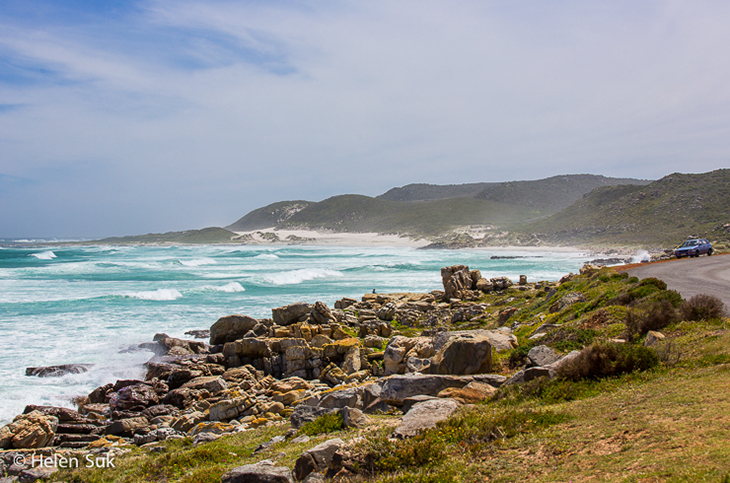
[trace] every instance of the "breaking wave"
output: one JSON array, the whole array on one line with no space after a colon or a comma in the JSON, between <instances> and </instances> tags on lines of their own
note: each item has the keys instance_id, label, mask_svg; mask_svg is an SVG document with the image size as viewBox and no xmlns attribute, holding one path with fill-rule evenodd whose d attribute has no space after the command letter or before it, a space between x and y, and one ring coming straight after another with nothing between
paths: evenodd
<instances>
[{"instance_id":1,"label":"breaking wave","mask_svg":"<svg viewBox=\"0 0 730 483\"><path fill-rule=\"evenodd\" d=\"M178 260L182 265L190 267L195 267L207 265L212 265L218 263L214 259L205 257L207 258L200 258L188 260Z\"/></svg>"},{"instance_id":2,"label":"breaking wave","mask_svg":"<svg viewBox=\"0 0 730 483\"><path fill-rule=\"evenodd\" d=\"M268 282L278 285L290 285L299 284L305 281L317 279L344 277L343 273L338 271L325 269L299 269L296 270L267 275L262 278Z\"/></svg>"},{"instance_id":3,"label":"breaking wave","mask_svg":"<svg viewBox=\"0 0 730 483\"><path fill-rule=\"evenodd\" d=\"M43 260L51 260L58 257L56 255L53 251L43 251L45 252L36 253L29 255L38 259Z\"/></svg>"},{"instance_id":4,"label":"breaking wave","mask_svg":"<svg viewBox=\"0 0 730 483\"><path fill-rule=\"evenodd\" d=\"M182 295L178 290L174 289L159 289L152 291L142 291L126 295L129 297L138 299L142 300L159 301L170 301L178 299L182 297Z\"/></svg>"}]
</instances>

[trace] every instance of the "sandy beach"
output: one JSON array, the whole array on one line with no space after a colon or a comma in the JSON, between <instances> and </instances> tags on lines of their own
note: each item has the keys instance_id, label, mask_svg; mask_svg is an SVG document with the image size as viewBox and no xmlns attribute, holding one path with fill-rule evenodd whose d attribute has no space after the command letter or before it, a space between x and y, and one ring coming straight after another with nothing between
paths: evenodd
<instances>
[{"instance_id":1,"label":"sandy beach","mask_svg":"<svg viewBox=\"0 0 730 483\"><path fill-rule=\"evenodd\" d=\"M271 227L259 230L246 232L234 232L241 236L249 236L256 242L264 244L272 242L261 234L275 234L282 242L286 242L289 236L308 239L305 244L311 245L332 246L376 246L399 247L421 247L431 243L425 239L415 240L409 237L371 233L343 233L307 230L282 230Z\"/></svg>"}]
</instances>

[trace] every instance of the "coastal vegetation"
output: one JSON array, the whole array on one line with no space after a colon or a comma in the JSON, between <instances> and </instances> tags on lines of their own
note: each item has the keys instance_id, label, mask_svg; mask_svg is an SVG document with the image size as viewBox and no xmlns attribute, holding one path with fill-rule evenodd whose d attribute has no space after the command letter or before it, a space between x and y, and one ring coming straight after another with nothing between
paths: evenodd
<instances>
[{"instance_id":1,"label":"coastal vegetation","mask_svg":"<svg viewBox=\"0 0 730 483\"><path fill-rule=\"evenodd\" d=\"M365 295L371 303L381 300L377 313L392 316L390 345L404 334L419 336L443 331L502 330L515 336L517 344L506 350L492 349L493 370L513 380L539 368L531 360L538 351L552 351L569 362L557 365L554 374L503 384L491 395L465 405L433 427L405 439L392 439L393 430L405 418L396 410L371 414L366 424L346 425L336 412L315 419L296 430L284 419L198 444L192 437L123 447L132 451L116 458L114 468L60 470L53 478L60 482L217 482L233 468L271 459L277 467L297 468L304 455L315 447L338 437L342 443L329 466L330 476L337 474L336 481L374 482L579 481L725 481L730 467L730 447L726 444L730 423L730 380L727 376L730 362L730 321L720 301L707 295L684 300L658 279L637 279L612 269L589 267L558 282L536 282L498 287L499 279L490 281L496 288L479 292L461 292L465 299L436 304L418 316L389 304L398 297ZM343 336L349 345L365 334L354 325ZM450 394L468 402L468 392ZM357 307L344 298L340 306Z\"/></svg>"}]
</instances>

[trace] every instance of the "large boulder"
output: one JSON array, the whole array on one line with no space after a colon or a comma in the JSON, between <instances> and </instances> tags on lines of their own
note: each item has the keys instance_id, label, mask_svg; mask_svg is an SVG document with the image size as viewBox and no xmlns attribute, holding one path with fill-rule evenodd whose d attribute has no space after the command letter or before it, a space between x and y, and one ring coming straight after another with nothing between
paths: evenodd
<instances>
[{"instance_id":1,"label":"large boulder","mask_svg":"<svg viewBox=\"0 0 730 483\"><path fill-rule=\"evenodd\" d=\"M296 303L272 309L272 317L275 324L285 326L295 323L306 317L311 312L311 306L304 302L298 302Z\"/></svg>"},{"instance_id":2,"label":"large boulder","mask_svg":"<svg viewBox=\"0 0 730 483\"><path fill-rule=\"evenodd\" d=\"M245 315L229 315L218 319L210 328L210 345L223 344L227 342L231 342L243 338L245 334L254 328L258 324L258 320Z\"/></svg>"},{"instance_id":3,"label":"large boulder","mask_svg":"<svg viewBox=\"0 0 730 483\"><path fill-rule=\"evenodd\" d=\"M408 362L409 358L427 359L435 355L432 337L417 337L411 338L403 336L393 336L387 345L384 354L384 368L386 374L401 374L409 371ZM422 366L422 364L415 365L413 363L410 367Z\"/></svg>"},{"instance_id":4,"label":"large boulder","mask_svg":"<svg viewBox=\"0 0 730 483\"><path fill-rule=\"evenodd\" d=\"M456 387L461 388L472 382L473 378L469 377L462 377L450 375L435 375L408 374L404 375L393 375L382 380L380 398L388 404L398 406L402 406L405 399L409 397L420 395L436 396L443 390L449 387Z\"/></svg>"},{"instance_id":5,"label":"large boulder","mask_svg":"<svg viewBox=\"0 0 730 483\"><path fill-rule=\"evenodd\" d=\"M401 423L394 432L393 436L397 438L405 438L412 437L427 429L435 427L438 422L446 419L456 412L462 404L453 399L433 399L414 404L402 419Z\"/></svg>"},{"instance_id":6,"label":"large boulder","mask_svg":"<svg viewBox=\"0 0 730 483\"><path fill-rule=\"evenodd\" d=\"M492 362L491 345L488 337L481 334L466 333L450 338L432 359L430 367L431 374L453 374L462 375L488 373L492 371Z\"/></svg>"},{"instance_id":7,"label":"large boulder","mask_svg":"<svg viewBox=\"0 0 730 483\"><path fill-rule=\"evenodd\" d=\"M328 324L336 322L336 319L332 312L327 306L324 302L318 301L311 307L310 313L310 318L313 323L320 324Z\"/></svg>"},{"instance_id":8,"label":"large boulder","mask_svg":"<svg viewBox=\"0 0 730 483\"><path fill-rule=\"evenodd\" d=\"M0 449L28 449L41 448L50 445L53 441L59 422L58 418L54 416L44 414L39 411L31 411L30 413L17 416L12 423L0 428Z\"/></svg>"},{"instance_id":9,"label":"large boulder","mask_svg":"<svg viewBox=\"0 0 730 483\"><path fill-rule=\"evenodd\" d=\"M448 267L441 268L441 275L445 293L444 300L468 298L473 284L470 271L468 266L462 265L456 265Z\"/></svg>"},{"instance_id":10,"label":"large boulder","mask_svg":"<svg viewBox=\"0 0 730 483\"><path fill-rule=\"evenodd\" d=\"M510 350L518 346L518 339L507 329L491 330L479 329L463 331L440 332L435 335L433 339L433 343L434 351L438 352L448 341L454 337L467 334L478 335L486 337L489 341L491 346L499 352Z\"/></svg>"},{"instance_id":11,"label":"large boulder","mask_svg":"<svg viewBox=\"0 0 730 483\"><path fill-rule=\"evenodd\" d=\"M258 463L237 467L224 474L221 478L221 483L295 483L291 471L286 467L276 467L270 460L265 460Z\"/></svg>"},{"instance_id":12,"label":"large boulder","mask_svg":"<svg viewBox=\"0 0 730 483\"><path fill-rule=\"evenodd\" d=\"M559 360L562 356L553 349L544 345L536 346L530 349L527 355L528 361L530 366L546 366Z\"/></svg>"},{"instance_id":13,"label":"large boulder","mask_svg":"<svg viewBox=\"0 0 730 483\"><path fill-rule=\"evenodd\" d=\"M136 384L123 387L111 396L110 405L112 411L141 411L150 406L159 404L159 397L152 387L146 384Z\"/></svg>"},{"instance_id":14,"label":"large boulder","mask_svg":"<svg viewBox=\"0 0 730 483\"><path fill-rule=\"evenodd\" d=\"M294 469L294 475L299 482L308 476L311 472L322 472L328 468L337 450L344 446L344 441L338 438L334 438L324 442L306 451L297 459Z\"/></svg>"}]
</instances>

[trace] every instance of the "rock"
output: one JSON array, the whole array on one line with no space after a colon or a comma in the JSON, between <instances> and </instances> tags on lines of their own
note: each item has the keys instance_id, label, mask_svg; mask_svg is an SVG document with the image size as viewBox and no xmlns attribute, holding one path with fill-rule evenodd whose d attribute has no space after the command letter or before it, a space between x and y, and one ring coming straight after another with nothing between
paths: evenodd
<instances>
[{"instance_id":1,"label":"rock","mask_svg":"<svg viewBox=\"0 0 730 483\"><path fill-rule=\"evenodd\" d=\"M475 404L485 400L491 397L497 392L496 388L485 383L473 381L462 388L448 388L438 393L438 398L450 398L458 400L465 404Z\"/></svg>"},{"instance_id":2,"label":"rock","mask_svg":"<svg viewBox=\"0 0 730 483\"><path fill-rule=\"evenodd\" d=\"M484 278L480 278L477 282L475 288L475 289L480 291L484 293L488 293L494 290L494 285L489 281Z\"/></svg>"},{"instance_id":3,"label":"rock","mask_svg":"<svg viewBox=\"0 0 730 483\"><path fill-rule=\"evenodd\" d=\"M301 405L296 406L290 418L291 427L298 430L303 424L313 421L319 417L333 412L333 409L324 408L305 405L299 404Z\"/></svg>"},{"instance_id":4,"label":"rock","mask_svg":"<svg viewBox=\"0 0 730 483\"><path fill-rule=\"evenodd\" d=\"M224 474L221 478L221 483L294 483L291 471L286 467L276 467L271 462L267 461L255 464L242 466L235 468Z\"/></svg>"},{"instance_id":5,"label":"rock","mask_svg":"<svg viewBox=\"0 0 730 483\"><path fill-rule=\"evenodd\" d=\"M141 411L147 407L159 404L159 399L157 394L152 387L146 384L136 384L123 387L111 396L110 401L110 406L112 411Z\"/></svg>"},{"instance_id":6,"label":"rock","mask_svg":"<svg viewBox=\"0 0 730 483\"><path fill-rule=\"evenodd\" d=\"M334 341L330 338L321 334L317 334L312 337L310 344L313 347L321 348L328 344L332 344Z\"/></svg>"},{"instance_id":7,"label":"rock","mask_svg":"<svg viewBox=\"0 0 730 483\"><path fill-rule=\"evenodd\" d=\"M476 290L478 281L483 278L481 274L480 270L476 269L470 271L471 285L470 289L472 290Z\"/></svg>"},{"instance_id":8,"label":"rock","mask_svg":"<svg viewBox=\"0 0 730 483\"><path fill-rule=\"evenodd\" d=\"M196 390L206 390L212 394L216 394L228 388L226 381L221 376L202 376L204 377L199 377L185 383L181 388Z\"/></svg>"},{"instance_id":9,"label":"rock","mask_svg":"<svg viewBox=\"0 0 730 483\"><path fill-rule=\"evenodd\" d=\"M339 412L342 417L343 425L344 428L355 428L364 426L368 424L370 420L362 411L356 408L347 406L342 408Z\"/></svg>"},{"instance_id":10,"label":"rock","mask_svg":"<svg viewBox=\"0 0 730 483\"><path fill-rule=\"evenodd\" d=\"M432 375L408 374L406 375L396 375L385 378L381 384L382 388L380 398L387 403L396 406L402 406L403 402L406 398L418 395L422 395L437 396L439 392L449 387L463 387L473 380L472 378L449 375Z\"/></svg>"},{"instance_id":11,"label":"rock","mask_svg":"<svg viewBox=\"0 0 730 483\"><path fill-rule=\"evenodd\" d=\"M208 416L202 412L198 411L194 411L194 412L182 415L171 423L171 427L175 430L183 433L187 433L196 426L200 423L208 420Z\"/></svg>"},{"instance_id":12,"label":"rock","mask_svg":"<svg viewBox=\"0 0 730 483\"><path fill-rule=\"evenodd\" d=\"M45 480L50 479L53 474L58 470L54 467L38 467L34 468L25 469L21 471L17 481L20 483L31 483L37 481L41 479Z\"/></svg>"},{"instance_id":13,"label":"rock","mask_svg":"<svg viewBox=\"0 0 730 483\"><path fill-rule=\"evenodd\" d=\"M665 335L659 332L655 331L648 331L644 342L644 346L649 347L653 346L658 342L665 340Z\"/></svg>"},{"instance_id":14,"label":"rock","mask_svg":"<svg viewBox=\"0 0 730 483\"><path fill-rule=\"evenodd\" d=\"M342 367L343 372L349 375L354 373L360 371L361 367L360 351L358 347L355 346L350 348L345 357Z\"/></svg>"},{"instance_id":15,"label":"rock","mask_svg":"<svg viewBox=\"0 0 730 483\"><path fill-rule=\"evenodd\" d=\"M531 367L516 372L511 378L506 381L504 385L520 384L526 382L528 382L539 377L553 377L553 371L546 367Z\"/></svg>"},{"instance_id":16,"label":"rock","mask_svg":"<svg viewBox=\"0 0 730 483\"><path fill-rule=\"evenodd\" d=\"M364 408L361 393L362 392L361 388L347 388L327 393L319 403L319 408L333 409L337 409L345 407L360 408Z\"/></svg>"},{"instance_id":17,"label":"rock","mask_svg":"<svg viewBox=\"0 0 730 483\"><path fill-rule=\"evenodd\" d=\"M456 265L449 267L445 267L441 269L441 275L445 293L444 300L469 298L472 282L471 275L469 271L469 267L464 265Z\"/></svg>"},{"instance_id":18,"label":"rock","mask_svg":"<svg viewBox=\"0 0 730 483\"><path fill-rule=\"evenodd\" d=\"M237 418L246 410L255 405L255 401L246 397L238 397L240 398L228 399L220 401L211 405L209 409L209 417L210 421L226 421Z\"/></svg>"},{"instance_id":19,"label":"rock","mask_svg":"<svg viewBox=\"0 0 730 483\"><path fill-rule=\"evenodd\" d=\"M570 306L580 302L585 302L585 296L581 293L573 292L569 292L562 297L550 307L549 312L552 313L558 312Z\"/></svg>"},{"instance_id":20,"label":"rock","mask_svg":"<svg viewBox=\"0 0 730 483\"><path fill-rule=\"evenodd\" d=\"M550 377L553 378L556 376L561 367L569 363L579 355L581 351L574 350L562 357L558 360L544 367L550 370Z\"/></svg>"},{"instance_id":21,"label":"rock","mask_svg":"<svg viewBox=\"0 0 730 483\"><path fill-rule=\"evenodd\" d=\"M324 302L318 301L312 306L310 313L310 317L313 322L320 325L333 323L337 321L328 306Z\"/></svg>"},{"instance_id":22,"label":"rock","mask_svg":"<svg viewBox=\"0 0 730 483\"><path fill-rule=\"evenodd\" d=\"M236 355L247 358L256 359L267 358L272 356L272 351L269 343L266 339L252 338L243 338L245 339L238 340L234 342Z\"/></svg>"},{"instance_id":23,"label":"rock","mask_svg":"<svg viewBox=\"0 0 730 483\"><path fill-rule=\"evenodd\" d=\"M480 329L464 331L452 331L440 332L435 335L433 339L433 347L436 352L440 350L451 338L465 334L480 335L486 337L493 348L499 352L506 351L518 347L518 342L516 337L507 328L501 328L498 330L488 330Z\"/></svg>"},{"instance_id":24,"label":"rock","mask_svg":"<svg viewBox=\"0 0 730 483\"><path fill-rule=\"evenodd\" d=\"M547 346L541 345L531 348L527 355L530 366L546 366L557 361L562 357L555 350Z\"/></svg>"},{"instance_id":25,"label":"rock","mask_svg":"<svg viewBox=\"0 0 730 483\"><path fill-rule=\"evenodd\" d=\"M379 309L376 313L376 317L381 320L386 321L392 321L396 313L397 309L396 305L392 302L388 302Z\"/></svg>"},{"instance_id":26,"label":"rock","mask_svg":"<svg viewBox=\"0 0 730 483\"><path fill-rule=\"evenodd\" d=\"M88 372L88 370L94 366L94 364L67 364L62 365L39 367L30 367L26 369L25 376L48 377L60 377L69 374L78 374Z\"/></svg>"},{"instance_id":27,"label":"rock","mask_svg":"<svg viewBox=\"0 0 730 483\"><path fill-rule=\"evenodd\" d=\"M382 349L386 343L387 339L376 335L367 335L364 340L364 347Z\"/></svg>"},{"instance_id":28,"label":"rock","mask_svg":"<svg viewBox=\"0 0 730 483\"><path fill-rule=\"evenodd\" d=\"M149 423L147 419L143 417L136 417L134 418L129 418L116 421L106 428L106 434L125 436L132 436L135 431L148 428L149 427Z\"/></svg>"},{"instance_id":29,"label":"rock","mask_svg":"<svg viewBox=\"0 0 730 483\"><path fill-rule=\"evenodd\" d=\"M272 316L274 324L285 326L290 325L309 315L311 309L310 305L304 302L296 303L277 308L272 309Z\"/></svg>"},{"instance_id":30,"label":"rock","mask_svg":"<svg viewBox=\"0 0 730 483\"><path fill-rule=\"evenodd\" d=\"M458 410L461 405L458 401L451 399L436 399L416 403L403 418L400 425L394 431L393 436L397 438L406 438L415 436L425 429L429 429L435 427L437 422L447 419Z\"/></svg>"},{"instance_id":31,"label":"rock","mask_svg":"<svg viewBox=\"0 0 730 483\"><path fill-rule=\"evenodd\" d=\"M41 448L50 445L53 441L59 422L58 418L54 416L46 415L38 411L31 411L30 413L17 416L14 418L13 422L0 428L0 449L30 449Z\"/></svg>"},{"instance_id":32,"label":"rock","mask_svg":"<svg viewBox=\"0 0 730 483\"><path fill-rule=\"evenodd\" d=\"M411 397L405 398L402 405L401 410L406 415L410 409L416 404L422 402L439 398L437 396L423 395L417 395ZM440 394L447 390L452 388L448 388L438 394Z\"/></svg>"},{"instance_id":33,"label":"rock","mask_svg":"<svg viewBox=\"0 0 730 483\"><path fill-rule=\"evenodd\" d=\"M521 285L522 286L527 284L527 276L525 275L520 275L519 278L519 285Z\"/></svg>"},{"instance_id":34,"label":"rock","mask_svg":"<svg viewBox=\"0 0 730 483\"><path fill-rule=\"evenodd\" d=\"M490 278L490 282L492 283L494 290L504 290L512 286L513 284L509 278L503 276L501 277Z\"/></svg>"},{"instance_id":35,"label":"rock","mask_svg":"<svg viewBox=\"0 0 730 483\"><path fill-rule=\"evenodd\" d=\"M386 374L401 374L407 372L408 368L407 363L408 357L416 357L420 359L425 359L434 355L434 351L433 340L428 337L417 337L411 338L403 336L394 336L389 342L384 353L384 368Z\"/></svg>"},{"instance_id":36,"label":"rock","mask_svg":"<svg viewBox=\"0 0 730 483\"><path fill-rule=\"evenodd\" d=\"M336 451L344 445L344 441L338 438L336 438L324 442L304 452L297 460L294 467L294 475L297 480L302 480L311 473L326 470L331 462Z\"/></svg>"},{"instance_id":37,"label":"rock","mask_svg":"<svg viewBox=\"0 0 730 483\"><path fill-rule=\"evenodd\" d=\"M197 446L203 444L214 441L221 436L213 433L208 432L204 432L196 435L193 440L193 446Z\"/></svg>"},{"instance_id":38,"label":"rock","mask_svg":"<svg viewBox=\"0 0 730 483\"><path fill-rule=\"evenodd\" d=\"M489 373L492 369L492 358L490 341L486 336L479 334L463 333L449 339L433 358L429 369L432 374L455 374L462 375L482 373Z\"/></svg>"},{"instance_id":39,"label":"rock","mask_svg":"<svg viewBox=\"0 0 730 483\"><path fill-rule=\"evenodd\" d=\"M188 432L189 435L194 437L194 436L205 433L209 433L220 436L220 435L229 433L233 432L237 428L234 425L221 422L201 422Z\"/></svg>"},{"instance_id":40,"label":"rock","mask_svg":"<svg viewBox=\"0 0 730 483\"><path fill-rule=\"evenodd\" d=\"M246 333L254 328L258 324L258 320L245 315L229 315L218 319L210 328L210 345L223 344L227 342L232 342L237 340L243 338Z\"/></svg>"}]
</instances>

